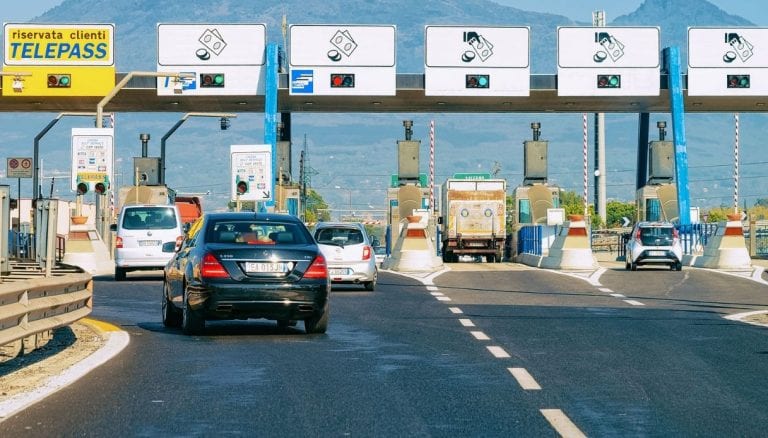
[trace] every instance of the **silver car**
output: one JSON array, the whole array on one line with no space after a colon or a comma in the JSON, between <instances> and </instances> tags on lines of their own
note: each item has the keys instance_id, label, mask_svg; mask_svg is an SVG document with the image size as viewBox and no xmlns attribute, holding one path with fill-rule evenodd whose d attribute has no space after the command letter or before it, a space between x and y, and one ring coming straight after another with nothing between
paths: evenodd
<instances>
[{"instance_id":1,"label":"silver car","mask_svg":"<svg viewBox=\"0 0 768 438\"><path fill-rule=\"evenodd\" d=\"M682 248L678 233L673 224L669 222L644 222L636 223L628 237L625 249L625 269L636 271L638 266L656 264L669 266L673 270L681 271L682 267Z\"/></svg>"},{"instance_id":2,"label":"silver car","mask_svg":"<svg viewBox=\"0 0 768 438\"><path fill-rule=\"evenodd\" d=\"M366 290L371 291L375 289L378 274L375 254L369 237L363 225L358 223L331 222L322 222L317 224L314 233L314 237L326 259L329 275L333 284L363 284Z\"/></svg>"}]
</instances>

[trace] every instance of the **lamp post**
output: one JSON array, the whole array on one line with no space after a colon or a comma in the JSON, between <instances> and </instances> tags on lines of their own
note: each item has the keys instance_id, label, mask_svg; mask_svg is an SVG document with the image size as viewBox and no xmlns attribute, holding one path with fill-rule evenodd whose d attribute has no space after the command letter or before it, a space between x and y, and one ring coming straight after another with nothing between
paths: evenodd
<instances>
[{"instance_id":1,"label":"lamp post","mask_svg":"<svg viewBox=\"0 0 768 438\"><path fill-rule=\"evenodd\" d=\"M33 150L33 175L32 182L33 186L32 197L34 199L40 198L39 175L40 171L39 166L40 159L39 158L39 143L43 136L62 118L68 116L93 116L96 114L91 112L62 112L57 115L46 127L35 136Z\"/></svg>"},{"instance_id":2,"label":"lamp post","mask_svg":"<svg viewBox=\"0 0 768 438\"><path fill-rule=\"evenodd\" d=\"M221 118L221 130L226 130L229 126L228 118L237 118L237 114L223 113L212 113L190 112L192 113L187 113L161 138L160 163L161 170L159 180L159 184L165 184L165 171L166 167L165 152L167 139L190 117L214 117Z\"/></svg>"},{"instance_id":3,"label":"lamp post","mask_svg":"<svg viewBox=\"0 0 768 438\"><path fill-rule=\"evenodd\" d=\"M96 128L102 128L103 109L116 94L123 88L124 88L133 77L153 77L157 78L164 77L169 77L174 78L177 80L182 79L193 78L194 75L187 73L165 72L155 72L133 71L126 74L104 98L97 104L96 117Z\"/></svg>"},{"instance_id":4,"label":"lamp post","mask_svg":"<svg viewBox=\"0 0 768 438\"><path fill-rule=\"evenodd\" d=\"M346 190L348 194L348 207L349 213L351 216L352 212L352 190L347 188L342 187L338 185L337 185L333 187L336 189L345 190Z\"/></svg>"}]
</instances>

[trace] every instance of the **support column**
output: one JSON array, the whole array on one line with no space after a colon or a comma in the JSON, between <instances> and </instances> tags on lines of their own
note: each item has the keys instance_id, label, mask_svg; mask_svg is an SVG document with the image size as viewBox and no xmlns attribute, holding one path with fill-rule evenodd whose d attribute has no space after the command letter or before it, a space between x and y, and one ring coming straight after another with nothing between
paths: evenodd
<instances>
[{"instance_id":1,"label":"support column","mask_svg":"<svg viewBox=\"0 0 768 438\"><path fill-rule=\"evenodd\" d=\"M685 133L683 84L680 61L680 52L678 47L670 47L663 50L664 65L667 75L672 119L673 139L675 150L675 178L677 186L677 195L679 215L678 224L683 225L690 225L690 200L686 138Z\"/></svg>"},{"instance_id":2,"label":"support column","mask_svg":"<svg viewBox=\"0 0 768 438\"><path fill-rule=\"evenodd\" d=\"M277 138L277 100L279 80L278 70L279 66L278 61L278 46L272 43L266 45L265 84L265 102L264 139L264 143L271 146L272 176L278 175L277 152L276 144ZM266 202L266 207L274 208L275 204L275 178L273 177L270 182L270 190L271 200Z\"/></svg>"}]
</instances>

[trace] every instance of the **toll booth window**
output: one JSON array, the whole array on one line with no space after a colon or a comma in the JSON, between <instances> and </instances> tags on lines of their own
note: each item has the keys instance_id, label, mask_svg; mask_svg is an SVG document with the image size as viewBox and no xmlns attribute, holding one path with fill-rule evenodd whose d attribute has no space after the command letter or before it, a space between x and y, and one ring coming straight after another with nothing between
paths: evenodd
<instances>
[{"instance_id":1,"label":"toll booth window","mask_svg":"<svg viewBox=\"0 0 768 438\"><path fill-rule=\"evenodd\" d=\"M660 221L662 216L661 209L661 201L658 199L647 199L646 204L646 221Z\"/></svg>"},{"instance_id":2,"label":"toll booth window","mask_svg":"<svg viewBox=\"0 0 768 438\"><path fill-rule=\"evenodd\" d=\"M552 202L553 208L560 208L560 200L559 195L553 195Z\"/></svg>"},{"instance_id":3,"label":"toll booth window","mask_svg":"<svg viewBox=\"0 0 768 438\"><path fill-rule=\"evenodd\" d=\"M518 219L518 223L523 224L528 224L533 223L530 202L530 200L526 199L520 199L518 202L518 210L519 214Z\"/></svg>"}]
</instances>

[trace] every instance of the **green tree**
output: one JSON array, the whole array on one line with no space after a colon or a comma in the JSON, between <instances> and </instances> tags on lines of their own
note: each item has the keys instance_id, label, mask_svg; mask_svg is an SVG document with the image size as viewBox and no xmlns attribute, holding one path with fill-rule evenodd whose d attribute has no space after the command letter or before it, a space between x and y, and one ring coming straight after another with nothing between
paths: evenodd
<instances>
[{"instance_id":1,"label":"green tree","mask_svg":"<svg viewBox=\"0 0 768 438\"><path fill-rule=\"evenodd\" d=\"M305 222L310 223L314 223L322 221L330 221L330 213L328 210L328 206L321 195L316 191L308 187L307 192Z\"/></svg>"},{"instance_id":2,"label":"green tree","mask_svg":"<svg viewBox=\"0 0 768 438\"><path fill-rule=\"evenodd\" d=\"M627 217L630 221L634 221L636 213L636 206L634 202L609 201L606 206L606 224L608 228L619 227L623 225L623 217Z\"/></svg>"}]
</instances>

